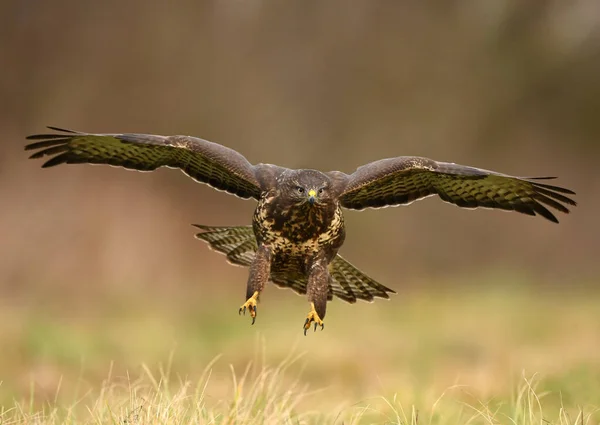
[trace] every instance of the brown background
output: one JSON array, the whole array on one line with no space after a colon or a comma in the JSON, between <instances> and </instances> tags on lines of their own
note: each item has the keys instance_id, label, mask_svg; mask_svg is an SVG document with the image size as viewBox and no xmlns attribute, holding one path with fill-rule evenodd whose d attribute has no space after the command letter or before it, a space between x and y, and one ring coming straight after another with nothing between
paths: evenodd
<instances>
[{"instance_id":1,"label":"brown background","mask_svg":"<svg viewBox=\"0 0 600 425\"><path fill-rule=\"evenodd\" d=\"M555 2L370 2L188 1L183 2L101 1L2 1L0 8L0 201L0 287L4 300L63 297L89 301L102 292L174 294L179 289L215 283L242 299L247 272L226 265L225 260L194 239L191 223L218 225L248 224L254 205L197 184L176 171L165 170L145 175L105 167L67 166L44 170L23 151L24 137L52 125L92 132L135 132L196 135L241 151L250 161L349 172L367 161L402 155L417 155L519 175L558 175L557 184L576 190L579 206L557 226L542 219L490 211L464 211L433 198L402 208L347 213L348 237L342 253L360 268L393 288L452 282L496 284L504 278L563 285L596 285L600 276L598 216L600 133L600 8L596 1Z\"/></svg>"}]
</instances>

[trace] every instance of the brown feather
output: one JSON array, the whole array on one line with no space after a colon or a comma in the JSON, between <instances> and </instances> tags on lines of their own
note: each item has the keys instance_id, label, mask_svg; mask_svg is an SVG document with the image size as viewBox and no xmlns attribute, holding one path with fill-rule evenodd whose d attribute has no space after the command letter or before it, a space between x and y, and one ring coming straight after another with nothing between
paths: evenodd
<instances>
[{"instance_id":1,"label":"brown feather","mask_svg":"<svg viewBox=\"0 0 600 425\"><path fill-rule=\"evenodd\" d=\"M93 134L77 132L50 127L52 129L63 133L57 134L44 134L28 136L28 140L41 140L25 146L26 150L40 150L32 155L33 159L45 156L53 156L42 166L46 168L62 164L88 163L93 164L106 164L141 171L150 171L160 167L178 168L194 179L218 189L231 193L243 198L260 198L261 186L255 173L256 169L239 153L224 146L191 136L161 136L142 134Z\"/></svg>"},{"instance_id":2,"label":"brown feather","mask_svg":"<svg viewBox=\"0 0 600 425\"><path fill-rule=\"evenodd\" d=\"M334 258L329 265L329 271L332 278L329 283L329 300L334 296L353 304L358 299L372 301L374 297L389 298L389 293L395 293L395 291L380 284L363 273L338 254ZM202 230L196 237L209 243L210 247L216 251L227 255L228 261L233 264L244 266L250 266L257 248L256 240L251 226L216 227L194 224L194 226ZM292 289L299 294L306 294L307 278L301 274L277 271L271 270L271 280L279 287Z\"/></svg>"},{"instance_id":3,"label":"brown feather","mask_svg":"<svg viewBox=\"0 0 600 425\"><path fill-rule=\"evenodd\" d=\"M516 211L528 215L540 215L553 222L559 222L555 216L544 204L563 213L568 213L569 209L565 205L576 205L575 201L563 194L575 194L571 190L556 186L539 183L531 180L552 179L547 177L525 179L476 168L449 163L437 162L426 158L414 157L398 157L377 161L360 167L348 177L340 197L341 206L352 209L376 208L390 206L405 205L428 196L436 194L444 201L466 208L476 208L481 207Z\"/></svg>"}]
</instances>

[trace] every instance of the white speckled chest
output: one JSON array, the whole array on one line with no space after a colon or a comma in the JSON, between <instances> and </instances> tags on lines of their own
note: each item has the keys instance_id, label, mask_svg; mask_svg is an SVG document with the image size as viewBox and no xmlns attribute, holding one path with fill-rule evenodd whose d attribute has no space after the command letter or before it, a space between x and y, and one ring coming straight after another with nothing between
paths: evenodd
<instances>
[{"instance_id":1,"label":"white speckled chest","mask_svg":"<svg viewBox=\"0 0 600 425\"><path fill-rule=\"evenodd\" d=\"M319 253L324 252L328 259L333 258L344 241L345 233L343 217L341 207L334 208L329 212L309 208L293 208L286 211L278 211L274 213L272 208L259 204L256 210L253 221L254 230L259 243L271 246L274 254L273 263L283 265L288 262L290 267L293 263L306 264Z\"/></svg>"}]
</instances>

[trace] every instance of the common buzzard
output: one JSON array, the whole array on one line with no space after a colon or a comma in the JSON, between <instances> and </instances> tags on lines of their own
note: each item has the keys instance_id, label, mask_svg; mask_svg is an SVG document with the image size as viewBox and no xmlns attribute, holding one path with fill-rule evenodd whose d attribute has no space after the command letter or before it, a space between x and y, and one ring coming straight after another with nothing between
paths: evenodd
<instances>
[{"instance_id":1,"label":"common buzzard","mask_svg":"<svg viewBox=\"0 0 600 425\"><path fill-rule=\"evenodd\" d=\"M209 243L212 248L225 254L231 263L250 267L245 302L239 309L240 314L248 310L255 324L258 298L268 280L281 287L289 287L301 294L307 294L311 308L303 324L304 334L313 324L323 326L327 301L336 296L351 304L358 299L371 301L376 297L388 299L393 290L382 285L360 271L337 253L346 238L342 208L358 210L403 205L436 194L444 201L466 208L482 207L515 211L532 216L539 215L553 222L559 222L549 208L568 214L567 205L575 206L576 202L569 197L574 191L540 182L554 177L520 178L481 169L417 157L399 157L379 160L362 166L349 175L339 171L322 172L309 169L294 170L270 164L252 164L238 152L218 144L190 136L164 136L141 134L91 134L49 127L57 133L32 135L26 138L37 142L26 145L25 150L37 150L30 158L51 157L42 167L78 163L106 164L142 171L149 171L163 166L180 169L195 180L245 199L258 200L251 226L231 227L214 227L195 225L203 231L196 236Z\"/></svg>"}]
</instances>

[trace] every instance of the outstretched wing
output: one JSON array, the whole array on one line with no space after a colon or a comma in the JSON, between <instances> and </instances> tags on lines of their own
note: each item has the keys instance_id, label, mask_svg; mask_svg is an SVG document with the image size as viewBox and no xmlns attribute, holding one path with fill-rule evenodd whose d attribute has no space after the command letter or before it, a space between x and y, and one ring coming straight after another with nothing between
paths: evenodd
<instances>
[{"instance_id":1,"label":"outstretched wing","mask_svg":"<svg viewBox=\"0 0 600 425\"><path fill-rule=\"evenodd\" d=\"M256 168L239 153L227 147L198 138L187 136L164 136L141 134L90 134L50 127L49 128L60 133L41 134L29 136L27 140L39 140L26 146L25 150L38 150L29 158L40 158L46 156L52 156L42 167L50 167L64 163L71 164L76 163L107 164L140 171L151 171L163 166L180 169L195 180L243 198L259 198L261 190L256 174Z\"/></svg>"},{"instance_id":2,"label":"outstretched wing","mask_svg":"<svg viewBox=\"0 0 600 425\"><path fill-rule=\"evenodd\" d=\"M380 284L360 271L338 254L329 265L330 276L328 296L329 301L335 296L349 303L355 303L357 299L372 301L375 297L384 298L389 298L388 293L395 293L394 291ZM234 265L250 266L255 256L257 245L252 226L217 227L193 224L202 231L195 237L208 242L211 248L227 256L227 261ZM297 272L292 266L291 270L272 271L270 278L273 283L282 288L290 288L299 294L305 294L307 285L306 276Z\"/></svg>"},{"instance_id":3,"label":"outstretched wing","mask_svg":"<svg viewBox=\"0 0 600 425\"><path fill-rule=\"evenodd\" d=\"M418 157L397 157L373 162L360 167L346 178L345 186L340 195L341 205L346 208L359 210L370 207L375 208L407 204L431 195L438 195L444 201L466 208L475 208L479 207L512 210L525 214L534 216L538 214L553 222L558 223L557 219L547 206L564 213L570 212L565 205L575 206L576 202L567 196L576 193L567 189L537 182L540 180L554 179L552 177L519 178L481 169L451 163L437 162L430 159Z\"/></svg>"}]
</instances>

